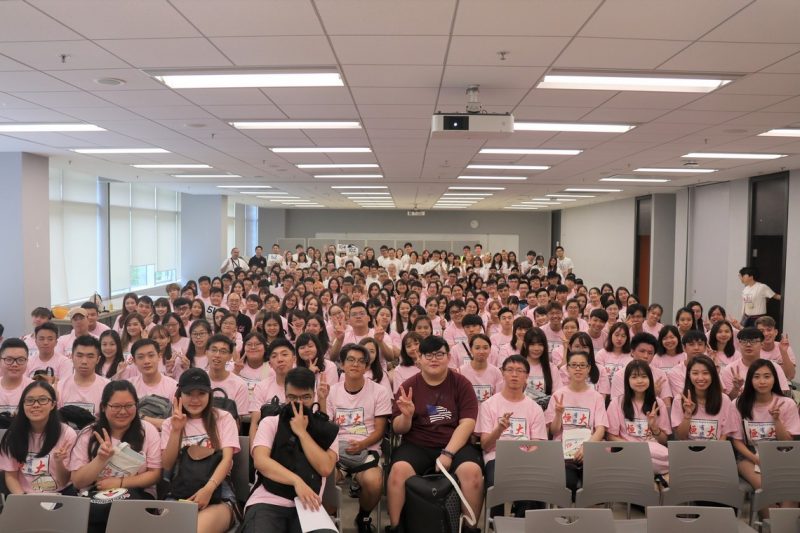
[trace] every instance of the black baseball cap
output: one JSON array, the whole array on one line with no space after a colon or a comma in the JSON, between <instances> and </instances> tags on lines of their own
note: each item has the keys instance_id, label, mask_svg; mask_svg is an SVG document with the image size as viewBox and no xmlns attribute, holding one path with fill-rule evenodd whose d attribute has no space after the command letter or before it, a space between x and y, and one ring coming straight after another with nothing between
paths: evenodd
<instances>
[{"instance_id":1,"label":"black baseball cap","mask_svg":"<svg viewBox=\"0 0 800 533\"><path fill-rule=\"evenodd\" d=\"M179 389L181 393L188 393L195 390L200 390L209 393L211 392L211 385L209 376L205 371L199 368L190 368L181 374L178 384Z\"/></svg>"}]
</instances>

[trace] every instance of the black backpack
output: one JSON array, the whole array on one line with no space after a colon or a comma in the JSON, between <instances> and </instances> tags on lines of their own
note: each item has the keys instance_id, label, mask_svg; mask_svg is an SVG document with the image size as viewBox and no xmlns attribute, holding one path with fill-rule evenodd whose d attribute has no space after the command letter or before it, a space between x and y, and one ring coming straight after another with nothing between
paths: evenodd
<instances>
[{"instance_id":1,"label":"black backpack","mask_svg":"<svg viewBox=\"0 0 800 533\"><path fill-rule=\"evenodd\" d=\"M281 412L283 406L280 402L280 400L276 394L270 401L262 405L260 409L260 415L261 419L271 416L278 416Z\"/></svg>"},{"instance_id":2,"label":"black backpack","mask_svg":"<svg viewBox=\"0 0 800 533\"><path fill-rule=\"evenodd\" d=\"M235 401L229 398L225 390L221 388L213 388L211 392L213 397L213 406L219 409L226 411L233 416L238 426L239 418L238 409ZM221 392L223 396L221 397L217 396L213 396L215 392Z\"/></svg>"},{"instance_id":3,"label":"black backpack","mask_svg":"<svg viewBox=\"0 0 800 533\"><path fill-rule=\"evenodd\" d=\"M309 462L303 451L302 446L290 426L290 422L293 415L292 403L283 406L279 415L279 422L270 455L272 459L300 477L311 489L318 493L322 485L322 478ZM309 421L307 431L316 444L324 450L329 449L339 433L339 426L329 421L327 414L303 406L303 413L307 416ZM276 482L258 473L256 482L251 492L251 496L259 485L263 485L268 492L277 496L292 500L297 496L293 486Z\"/></svg>"},{"instance_id":4,"label":"black backpack","mask_svg":"<svg viewBox=\"0 0 800 533\"><path fill-rule=\"evenodd\" d=\"M426 475L416 475L406 480L405 488L405 502L401 516L402 531L407 532L424 531L428 533L457 533L461 530L462 510L462 495L457 487L457 479L449 474L440 473ZM473 526L476 520L471 508L467 505ZM466 519L469 524L470 519Z\"/></svg>"}]
</instances>

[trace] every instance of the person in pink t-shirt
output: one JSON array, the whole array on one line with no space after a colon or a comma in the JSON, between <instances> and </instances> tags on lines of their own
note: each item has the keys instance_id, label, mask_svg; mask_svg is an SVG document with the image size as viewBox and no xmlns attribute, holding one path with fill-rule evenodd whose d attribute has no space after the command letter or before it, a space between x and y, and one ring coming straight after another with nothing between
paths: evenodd
<instances>
[{"instance_id":1,"label":"person in pink t-shirt","mask_svg":"<svg viewBox=\"0 0 800 533\"><path fill-rule=\"evenodd\" d=\"M721 371L727 366L738 360L741 356L740 352L736 349L734 339L734 329L731 323L726 320L719 320L712 326L708 336L709 355L715 362Z\"/></svg>"},{"instance_id":2,"label":"person in pink t-shirt","mask_svg":"<svg viewBox=\"0 0 800 533\"><path fill-rule=\"evenodd\" d=\"M492 349L492 342L484 333L479 333L470 337L469 345L470 351L470 360L459 368L459 372L470 381L475 392L479 403L487 400L502 389L503 383L503 377L498 367L488 364L488 359Z\"/></svg>"},{"instance_id":3,"label":"person in pink t-shirt","mask_svg":"<svg viewBox=\"0 0 800 533\"><path fill-rule=\"evenodd\" d=\"M605 367L597 364L595 358L593 347L589 334L585 332L577 332L569 339L567 355L571 352L584 352L588 354L591 368L587 376L587 384L593 389L604 395L610 395L610 386ZM559 373L563 386L567 386L571 378L565 361L561 363Z\"/></svg>"},{"instance_id":4,"label":"person in pink t-shirt","mask_svg":"<svg viewBox=\"0 0 800 533\"><path fill-rule=\"evenodd\" d=\"M302 333L296 338L295 347L298 355L297 362L297 366L308 368L315 374L318 384L322 381L326 382L329 386L335 384L339 379L339 375L335 363L325 359L321 344L319 338L315 335L307 333Z\"/></svg>"},{"instance_id":5,"label":"person in pink t-shirt","mask_svg":"<svg viewBox=\"0 0 800 533\"><path fill-rule=\"evenodd\" d=\"M136 374L131 368L123 354L122 345L119 334L114 330L104 331L100 336L100 343L101 349L95 372L101 376L111 380L125 379Z\"/></svg>"},{"instance_id":6,"label":"person in pink t-shirt","mask_svg":"<svg viewBox=\"0 0 800 533\"><path fill-rule=\"evenodd\" d=\"M548 323L541 327L548 340L548 347L550 354L558 347L563 345L563 337L561 332L563 317L563 309L560 303L556 301L552 301L547 304L547 311Z\"/></svg>"},{"instance_id":7,"label":"person in pink t-shirt","mask_svg":"<svg viewBox=\"0 0 800 533\"><path fill-rule=\"evenodd\" d=\"M487 488L494 485L496 443L500 440L547 440L547 430L543 412L540 406L525 394L530 367L528 361L521 355L511 355L502 362L502 372L504 384L500 391L481 404L475 430L480 437L484 458ZM516 517L524 516L525 510L536 507L528 502L514 502L512 513ZM502 505L491 508L491 517L502 514Z\"/></svg>"},{"instance_id":8,"label":"person in pink t-shirt","mask_svg":"<svg viewBox=\"0 0 800 533\"><path fill-rule=\"evenodd\" d=\"M380 454L380 445L386 429L387 420L392 410L392 397L390 392L365 376L367 365L370 359L368 351L363 346L351 344L342 348L343 358L344 380L332 386L327 397L326 411L333 422L340 426L339 441L344 448L339 450L340 466L345 472L352 474L361 488L359 496L359 511L355 520L358 531L371 530L371 521L370 514L377 505L382 495L383 477L379 462Z\"/></svg>"},{"instance_id":9,"label":"person in pink t-shirt","mask_svg":"<svg viewBox=\"0 0 800 533\"><path fill-rule=\"evenodd\" d=\"M545 412L545 419L548 425L549 432L553 440L566 441L566 445L576 440L602 441L609 424L605 407L604 396L589 386L588 381L599 380L599 373L592 356L587 351L569 351L566 356L569 379L568 384L553 394ZM574 442L573 451L568 453L565 449L567 487L575 494L582 475L582 470L574 466L582 464L583 454L582 443ZM589 429L588 438L577 434Z\"/></svg>"},{"instance_id":10,"label":"person in pink t-shirt","mask_svg":"<svg viewBox=\"0 0 800 533\"><path fill-rule=\"evenodd\" d=\"M104 388L109 380L95 373L95 369L100 357L100 342L95 338L89 335L84 335L77 338L72 347L72 356L74 367L74 373L58 383L58 408L70 405L77 406L89 411L92 415L97 416Z\"/></svg>"},{"instance_id":11,"label":"person in pink t-shirt","mask_svg":"<svg viewBox=\"0 0 800 533\"><path fill-rule=\"evenodd\" d=\"M381 345L373 338L367 337L360 340L357 344L365 347L370 357L369 366L365 374L366 378L370 379L384 387L391 393L392 387L389 379L389 375L385 367L385 363L382 358ZM340 375L339 381L344 380L344 375Z\"/></svg>"},{"instance_id":12,"label":"person in pink t-shirt","mask_svg":"<svg viewBox=\"0 0 800 533\"><path fill-rule=\"evenodd\" d=\"M663 475L668 472L668 453L666 444L671 431L668 406L656 395L653 376L650 366L646 361L638 359L630 362L621 373L625 385L623 394L612 399L607 410L609 423L607 435L609 441L622 441L647 442L650 449L654 472Z\"/></svg>"},{"instance_id":13,"label":"person in pink t-shirt","mask_svg":"<svg viewBox=\"0 0 800 533\"><path fill-rule=\"evenodd\" d=\"M58 335L58 327L50 321L37 327L35 332L37 351L37 355L29 357L26 370L28 377L41 376L37 379L43 379L52 385L72 374L73 370L72 361L65 356L55 352Z\"/></svg>"},{"instance_id":14,"label":"person in pink t-shirt","mask_svg":"<svg viewBox=\"0 0 800 533\"><path fill-rule=\"evenodd\" d=\"M618 322L610 328L608 337L605 348L596 353L596 361L598 365L605 368L609 382L609 388L616 373L623 370L626 365L632 360L630 342L631 334L627 324L623 322Z\"/></svg>"},{"instance_id":15,"label":"person in pink t-shirt","mask_svg":"<svg viewBox=\"0 0 800 533\"><path fill-rule=\"evenodd\" d=\"M133 358L138 373L130 379L136 390L140 399L150 395L156 395L169 400L175 397L177 382L173 379L159 372L160 357L158 351L158 347L155 341L150 339L143 339L134 343L132 348ZM160 430L165 419L143 416L143 420L148 421Z\"/></svg>"},{"instance_id":16,"label":"person in pink t-shirt","mask_svg":"<svg viewBox=\"0 0 800 533\"><path fill-rule=\"evenodd\" d=\"M608 314L604 309L600 308L592 310L588 319L588 327L586 331L592 340L594 350L596 352L604 348L608 334L605 328L608 322Z\"/></svg>"},{"instance_id":17,"label":"person in pink t-shirt","mask_svg":"<svg viewBox=\"0 0 800 533\"><path fill-rule=\"evenodd\" d=\"M249 434L251 443L254 440L261 416L261 406L272 401L276 396L280 404L285 403L285 379L289 371L295 366L296 358L295 348L288 339L277 339L269 344L267 351L269 364L273 372L271 377L258 383L254 389L249 406L251 420Z\"/></svg>"},{"instance_id":18,"label":"person in pink t-shirt","mask_svg":"<svg viewBox=\"0 0 800 533\"><path fill-rule=\"evenodd\" d=\"M757 467L760 463L757 448L758 441L795 441L800 435L800 418L797 407L791 398L784 397L777 378L776 365L765 359L759 359L751 364L748 368L743 391L735 403L740 420L737 426L745 430L734 437L733 445L738 455L738 472L756 491L761 488L761 475ZM779 507L795 507L797 502L785 502ZM759 510L763 519L767 516L766 511Z\"/></svg>"},{"instance_id":19,"label":"person in pink t-shirt","mask_svg":"<svg viewBox=\"0 0 800 533\"><path fill-rule=\"evenodd\" d=\"M796 370L796 357L790 345L788 335L785 331L781 334L780 342L776 343L775 341L779 333L774 319L768 316L764 316L756 319L756 327L761 331L764 336L764 340L762 344L761 357L772 361L781 368L788 379L794 379Z\"/></svg>"},{"instance_id":20,"label":"person in pink t-shirt","mask_svg":"<svg viewBox=\"0 0 800 533\"><path fill-rule=\"evenodd\" d=\"M3 341L0 347L0 359L3 371L0 380L0 413L16 414L19 402L24 389L32 381L26 374L28 359L28 351L27 344L20 339L10 338Z\"/></svg>"},{"instance_id":21,"label":"person in pink t-shirt","mask_svg":"<svg viewBox=\"0 0 800 533\"><path fill-rule=\"evenodd\" d=\"M9 493L13 494L62 492L69 485L70 475L66 462L76 439L75 431L65 424L61 423L56 410L56 392L47 382L28 382L15 409L18 413L0 442L0 470L4 472L5 484Z\"/></svg>"},{"instance_id":22,"label":"person in pink t-shirt","mask_svg":"<svg viewBox=\"0 0 800 533\"><path fill-rule=\"evenodd\" d=\"M546 407L553 392L562 386L561 384L558 367L551 361L546 337L540 328L535 327L526 332L521 348L521 355L526 358L529 365L529 371L525 391L526 396L541 406Z\"/></svg>"},{"instance_id":23,"label":"person in pink t-shirt","mask_svg":"<svg viewBox=\"0 0 800 533\"><path fill-rule=\"evenodd\" d=\"M631 352L632 360L638 360L643 361L650 366L655 393L658 398L663 401L667 409L666 414L669 418L670 409L672 404L673 395L667 374L659 368L652 366L651 362L654 358L657 345L657 341L655 337L645 332L635 335L631 342ZM611 399L616 398L624 394L625 390L625 381L623 376L623 372L618 371L612 380L610 394Z\"/></svg>"},{"instance_id":24,"label":"person in pink t-shirt","mask_svg":"<svg viewBox=\"0 0 800 533\"><path fill-rule=\"evenodd\" d=\"M512 339L513 333L514 313L509 307L504 307L499 310L498 315L500 326L500 331L490 336L493 346L497 348L497 350L502 350L509 345Z\"/></svg>"},{"instance_id":25,"label":"person in pink t-shirt","mask_svg":"<svg viewBox=\"0 0 800 533\"><path fill-rule=\"evenodd\" d=\"M733 400L737 398L743 387L748 369L753 363L761 359L761 348L764 336L761 331L753 327L746 327L739 331L738 336L741 352L741 357L724 368L720 373L723 391ZM788 382L781 366L775 362L775 371L780 389L788 393L790 389Z\"/></svg>"},{"instance_id":26,"label":"person in pink t-shirt","mask_svg":"<svg viewBox=\"0 0 800 533\"><path fill-rule=\"evenodd\" d=\"M652 366L659 368L667 373L673 368L686 361L686 357L681 340L681 335L677 327L670 325L665 325L660 331L658 335L658 342L657 357L652 361Z\"/></svg>"},{"instance_id":27,"label":"person in pink t-shirt","mask_svg":"<svg viewBox=\"0 0 800 533\"><path fill-rule=\"evenodd\" d=\"M671 410L671 421L676 437L682 440L725 440L737 435L739 431L737 417L732 402L723 392L719 376L714 362L706 355L699 355L692 358L687 364L685 385L680 398L676 397Z\"/></svg>"},{"instance_id":28,"label":"person in pink t-shirt","mask_svg":"<svg viewBox=\"0 0 800 533\"><path fill-rule=\"evenodd\" d=\"M239 416L243 416L249 413L250 402L248 389L247 385L242 378L227 370L227 365L235 352L235 344L227 335L217 333L209 339L207 352L209 359L207 372L210 378L212 388L223 390L229 399L235 402Z\"/></svg>"},{"instance_id":29,"label":"person in pink t-shirt","mask_svg":"<svg viewBox=\"0 0 800 533\"><path fill-rule=\"evenodd\" d=\"M172 471L182 453L198 452L198 448L222 451L222 458L207 482L192 495L179 495L198 505L197 528L198 533L224 533L234 526L236 499L228 479L233 463L233 456L240 451L236 420L227 412L213 407L210 378L204 371L196 368L188 370L181 375L178 396L173 398L173 415L164 421L160 440L162 467L168 471ZM221 501L217 503L210 502L217 488L221 488L219 495ZM173 472L172 481L180 480L180 470Z\"/></svg>"},{"instance_id":30,"label":"person in pink t-shirt","mask_svg":"<svg viewBox=\"0 0 800 533\"><path fill-rule=\"evenodd\" d=\"M642 325L643 331L651 334L657 337L664 325L660 321L663 314L663 308L660 304L654 303L647 308L647 313L646 318Z\"/></svg>"},{"instance_id":31,"label":"person in pink t-shirt","mask_svg":"<svg viewBox=\"0 0 800 533\"><path fill-rule=\"evenodd\" d=\"M258 383L267 379L273 375L272 369L266 360L267 347L268 347L266 340L262 334L254 331L245 336L242 353L238 359L234 361L234 367L233 372L243 379L247 385L250 399L251 401L253 397L253 392Z\"/></svg>"},{"instance_id":32,"label":"person in pink t-shirt","mask_svg":"<svg viewBox=\"0 0 800 533\"><path fill-rule=\"evenodd\" d=\"M521 353L525 335L528 331L534 327L531 319L526 316L520 316L514 319L511 338L509 343L498 349L496 361L491 361L492 364L499 367L508 356Z\"/></svg>"},{"instance_id":33,"label":"person in pink t-shirt","mask_svg":"<svg viewBox=\"0 0 800 533\"><path fill-rule=\"evenodd\" d=\"M555 345L550 352L551 360L559 367L563 366L564 362L564 353L565 349L569 344L569 340L574 335L580 331L577 319L573 318L565 318L562 322L560 332L561 344ZM547 346L551 346L549 342Z\"/></svg>"},{"instance_id":34,"label":"person in pink t-shirt","mask_svg":"<svg viewBox=\"0 0 800 533\"><path fill-rule=\"evenodd\" d=\"M398 367L394 367L392 378L392 391L393 395L397 393L398 389L402 386L405 381L421 371L417 363L419 356L419 347L423 337L414 331L410 331L404 337L402 341Z\"/></svg>"},{"instance_id":35,"label":"person in pink t-shirt","mask_svg":"<svg viewBox=\"0 0 800 533\"><path fill-rule=\"evenodd\" d=\"M261 420L251 444L251 453L256 471L262 476L276 483L291 486L305 508L316 510L321 507L321 496L324 490L326 479L334 470L339 457L338 452L340 447L338 436L328 449L322 449L307 431L308 416L304 414L304 409L310 409L314 401L315 377L309 370L304 368L294 368L286 375L285 394L290 403L286 408L291 410L289 426L302 449L305 457L321 481L318 490L312 489L305 479L272 458L272 448L279 430L280 416L270 416ZM269 492L260 482L252 492L246 504L241 533L256 533L266 531L277 533L294 533L300 531L299 519L294 501Z\"/></svg>"}]
</instances>

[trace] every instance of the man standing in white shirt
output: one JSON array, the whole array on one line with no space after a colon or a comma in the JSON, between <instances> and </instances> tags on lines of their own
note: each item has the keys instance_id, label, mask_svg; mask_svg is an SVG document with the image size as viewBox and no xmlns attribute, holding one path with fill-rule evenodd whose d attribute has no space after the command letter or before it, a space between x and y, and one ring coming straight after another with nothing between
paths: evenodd
<instances>
[{"instance_id":1,"label":"man standing in white shirt","mask_svg":"<svg viewBox=\"0 0 800 533\"><path fill-rule=\"evenodd\" d=\"M741 282L744 286L742 293L742 318L741 323L742 327L754 327L757 319L767 314L767 299L781 300L781 295L774 292L771 288L764 284L756 281L757 269L750 267L745 267L739 270L739 277Z\"/></svg>"},{"instance_id":2,"label":"man standing in white shirt","mask_svg":"<svg viewBox=\"0 0 800 533\"><path fill-rule=\"evenodd\" d=\"M563 246L557 246L555 249L557 261L557 269L559 274L564 278L569 274L573 272L574 266L573 261L569 258L565 256L565 252Z\"/></svg>"},{"instance_id":3,"label":"man standing in white shirt","mask_svg":"<svg viewBox=\"0 0 800 533\"><path fill-rule=\"evenodd\" d=\"M249 269L246 261L240 257L240 252L238 248L235 247L231 249L231 256L225 260L222 264L220 268L220 272L223 273L236 270L237 268L245 270Z\"/></svg>"}]
</instances>

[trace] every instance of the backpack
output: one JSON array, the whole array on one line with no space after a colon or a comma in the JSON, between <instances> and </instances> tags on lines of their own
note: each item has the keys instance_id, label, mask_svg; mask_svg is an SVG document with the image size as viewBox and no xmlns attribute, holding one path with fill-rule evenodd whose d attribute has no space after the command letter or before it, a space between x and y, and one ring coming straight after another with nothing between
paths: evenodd
<instances>
[{"instance_id":1,"label":"backpack","mask_svg":"<svg viewBox=\"0 0 800 533\"><path fill-rule=\"evenodd\" d=\"M172 403L168 399L158 395L147 395L140 399L138 406L138 409L140 417L148 416L148 417L160 419L166 419L171 417L172 413Z\"/></svg>"},{"instance_id":2,"label":"backpack","mask_svg":"<svg viewBox=\"0 0 800 533\"><path fill-rule=\"evenodd\" d=\"M405 502L401 516L402 529L406 532L423 531L431 533L460 533L463 518L473 527L477 522L473 511L466 500L456 480L445 470L441 466L437 458L437 464L440 468L440 472L428 475L415 475L407 480L405 486ZM462 517L462 501L468 512L466 517Z\"/></svg>"},{"instance_id":3,"label":"backpack","mask_svg":"<svg viewBox=\"0 0 800 533\"><path fill-rule=\"evenodd\" d=\"M298 475L311 489L318 493L322 486L322 478L309 462L303 451L302 446L291 429L290 422L293 415L293 404L289 403L283 406L279 415L278 426L269 457L276 461L290 471ZM326 414L303 406L303 412L308 418L308 424L307 431L316 444L324 450L328 450L338 435L339 431L339 426L330 422ZM297 496L293 486L279 483L268 478L258 472L257 480L252 489L251 495L260 484L271 494L291 500Z\"/></svg>"},{"instance_id":4,"label":"backpack","mask_svg":"<svg viewBox=\"0 0 800 533\"><path fill-rule=\"evenodd\" d=\"M270 401L266 403L261 406L260 413L261 419L271 416L276 416L280 414L283 407L277 395L275 395Z\"/></svg>"},{"instance_id":5,"label":"backpack","mask_svg":"<svg viewBox=\"0 0 800 533\"><path fill-rule=\"evenodd\" d=\"M213 407L226 411L233 416L238 425L239 419L238 409L234 400L230 399L224 389L218 387L212 389ZM220 392L224 395L222 397L214 396L214 392Z\"/></svg>"},{"instance_id":6,"label":"backpack","mask_svg":"<svg viewBox=\"0 0 800 533\"><path fill-rule=\"evenodd\" d=\"M170 496L177 500L188 499L200 489L204 487L222 460L222 450L211 450L196 445L181 448L172 473L170 484ZM208 503L213 504L221 502L221 486L217 484Z\"/></svg>"},{"instance_id":7,"label":"backpack","mask_svg":"<svg viewBox=\"0 0 800 533\"><path fill-rule=\"evenodd\" d=\"M87 426L94 423L96 420L94 415L85 409L76 405L65 405L58 410L60 416L63 421L75 429L81 430Z\"/></svg>"}]
</instances>

